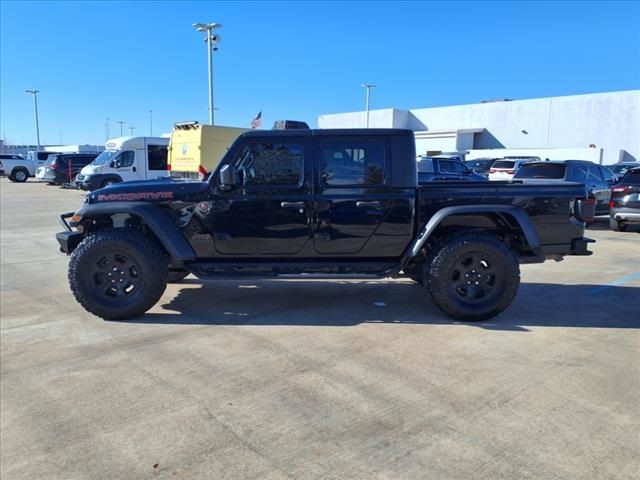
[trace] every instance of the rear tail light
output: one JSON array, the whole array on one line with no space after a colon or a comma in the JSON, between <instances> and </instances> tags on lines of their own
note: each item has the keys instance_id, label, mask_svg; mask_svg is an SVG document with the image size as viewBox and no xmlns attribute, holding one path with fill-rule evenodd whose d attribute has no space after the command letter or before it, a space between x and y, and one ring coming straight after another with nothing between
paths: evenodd
<instances>
[{"instance_id":1,"label":"rear tail light","mask_svg":"<svg viewBox=\"0 0 640 480\"><path fill-rule=\"evenodd\" d=\"M497 170L493 168L490 168L489 171L489 173L496 173Z\"/></svg>"},{"instance_id":2,"label":"rear tail light","mask_svg":"<svg viewBox=\"0 0 640 480\"><path fill-rule=\"evenodd\" d=\"M582 221L587 222L593 222L595 215L595 199L591 198L583 198L581 199L576 199L575 204L574 213L576 217Z\"/></svg>"},{"instance_id":3,"label":"rear tail light","mask_svg":"<svg viewBox=\"0 0 640 480\"><path fill-rule=\"evenodd\" d=\"M172 168L171 170L171 163L169 162L167 162L167 166L166 168L168 172L171 172Z\"/></svg>"},{"instance_id":4,"label":"rear tail light","mask_svg":"<svg viewBox=\"0 0 640 480\"><path fill-rule=\"evenodd\" d=\"M609 208L614 208L615 205L613 200L610 200L609 204Z\"/></svg>"},{"instance_id":5,"label":"rear tail light","mask_svg":"<svg viewBox=\"0 0 640 480\"><path fill-rule=\"evenodd\" d=\"M56 169L60 167L55 161L54 163L50 164L49 167L50 168L55 170Z\"/></svg>"},{"instance_id":6,"label":"rear tail light","mask_svg":"<svg viewBox=\"0 0 640 480\"><path fill-rule=\"evenodd\" d=\"M629 189L630 188L626 186L623 186L619 187L614 187L610 190L613 192L617 192L619 193L621 192L623 193L628 191Z\"/></svg>"},{"instance_id":7,"label":"rear tail light","mask_svg":"<svg viewBox=\"0 0 640 480\"><path fill-rule=\"evenodd\" d=\"M207 177L208 173L207 172L203 167L202 165L199 165L198 170L199 175L201 180L203 180Z\"/></svg>"},{"instance_id":8,"label":"rear tail light","mask_svg":"<svg viewBox=\"0 0 640 480\"><path fill-rule=\"evenodd\" d=\"M507 170L506 172L507 174L511 174L511 175L515 174L515 170Z\"/></svg>"}]
</instances>

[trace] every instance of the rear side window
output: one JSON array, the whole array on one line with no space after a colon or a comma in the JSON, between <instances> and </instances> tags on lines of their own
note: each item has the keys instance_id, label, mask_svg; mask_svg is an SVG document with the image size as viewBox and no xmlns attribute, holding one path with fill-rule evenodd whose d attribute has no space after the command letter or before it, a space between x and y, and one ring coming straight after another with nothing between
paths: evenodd
<instances>
[{"instance_id":1,"label":"rear side window","mask_svg":"<svg viewBox=\"0 0 640 480\"><path fill-rule=\"evenodd\" d=\"M433 162L431 158L421 158L421 159L417 161L418 172L421 173L434 173L433 164Z\"/></svg>"},{"instance_id":2,"label":"rear side window","mask_svg":"<svg viewBox=\"0 0 640 480\"><path fill-rule=\"evenodd\" d=\"M621 181L620 184L629 185L640 185L640 170L635 170L631 171L627 171L627 172Z\"/></svg>"},{"instance_id":3,"label":"rear side window","mask_svg":"<svg viewBox=\"0 0 640 480\"><path fill-rule=\"evenodd\" d=\"M148 170L167 170L168 147L163 145L148 145Z\"/></svg>"},{"instance_id":4,"label":"rear side window","mask_svg":"<svg viewBox=\"0 0 640 480\"><path fill-rule=\"evenodd\" d=\"M492 166L492 168L497 169L513 169L515 165L515 161L508 161L500 160L495 162Z\"/></svg>"},{"instance_id":5,"label":"rear side window","mask_svg":"<svg viewBox=\"0 0 640 480\"><path fill-rule=\"evenodd\" d=\"M462 162L443 160L439 160L439 168L441 173L446 173L463 174L468 172L468 170Z\"/></svg>"},{"instance_id":6,"label":"rear side window","mask_svg":"<svg viewBox=\"0 0 640 480\"><path fill-rule=\"evenodd\" d=\"M536 178L547 179L563 179L565 175L566 165L562 164L540 163L533 164L529 163L530 164L523 164L516 174L514 178L528 178L532 179Z\"/></svg>"},{"instance_id":7,"label":"rear side window","mask_svg":"<svg viewBox=\"0 0 640 480\"><path fill-rule=\"evenodd\" d=\"M268 185L291 186L300 184L302 178L303 160L303 146L298 144L281 144L265 142L246 145L233 162L233 166L243 185Z\"/></svg>"},{"instance_id":8,"label":"rear side window","mask_svg":"<svg viewBox=\"0 0 640 480\"><path fill-rule=\"evenodd\" d=\"M338 141L324 142L320 144L321 174L321 180L323 184L330 186L379 185L385 183L385 143L381 140L364 141L347 139Z\"/></svg>"},{"instance_id":9,"label":"rear side window","mask_svg":"<svg viewBox=\"0 0 640 480\"><path fill-rule=\"evenodd\" d=\"M570 176L569 180L578 182L582 182L586 181L587 175L587 165L576 164L571 169Z\"/></svg>"}]
</instances>

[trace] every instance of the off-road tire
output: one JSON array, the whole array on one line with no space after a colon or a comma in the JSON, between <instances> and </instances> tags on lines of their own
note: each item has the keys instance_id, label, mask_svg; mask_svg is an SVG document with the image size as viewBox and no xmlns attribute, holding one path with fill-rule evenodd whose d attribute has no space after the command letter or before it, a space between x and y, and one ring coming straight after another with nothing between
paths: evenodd
<instances>
[{"instance_id":1,"label":"off-road tire","mask_svg":"<svg viewBox=\"0 0 640 480\"><path fill-rule=\"evenodd\" d=\"M627 224L610 217L609 220L610 229L617 232L624 231L628 230L627 229Z\"/></svg>"},{"instance_id":2,"label":"off-road tire","mask_svg":"<svg viewBox=\"0 0 640 480\"><path fill-rule=\"evenodd\" d=\"M11 179L15 182L21 183L26 182L29 176L28 170L22 167L16 167L11 173L10 179Z\"/></svg>"},{"instance_id":3,"label":"off-road tire","mask_svg":"<svg viewBox=\"0 0 640 480\"><path fill-rule=\"evenodd\" d=\"M87 311L106 320L128 320L141 315L157 303L165 290L167 282L169 257L155 239L136 230L122 229L112 229L97 232L85 238L74 251L70 259L68 277L70 287L76 299ZM130 292L125 290L131 286Z\"/></svg>"},{"instance_id":4,"label":"off-road tire","mask_svg":"<svg viewBox=\"0 0 640 480\"><path fill-rule=\"evenodd\" d=\"M446 314L458 320L473 322L487 320L501 313L510 305L518 290L520 279L520 273L518 261L506 244L493 235L481 231L449 235L435 245L426 259L424 273L424 283L435 305Z\"/></svg>"},{"instance_id":5,"label":"off-road tire","mask_svg":"<svg viewBox=\"0 0 640 480\"><path fill-rule=\"evenodd\" d=\"M175 283L179 282L188 276L190 272L181 270L169 270L167 283Z\"/></svg>"}]
</instances>

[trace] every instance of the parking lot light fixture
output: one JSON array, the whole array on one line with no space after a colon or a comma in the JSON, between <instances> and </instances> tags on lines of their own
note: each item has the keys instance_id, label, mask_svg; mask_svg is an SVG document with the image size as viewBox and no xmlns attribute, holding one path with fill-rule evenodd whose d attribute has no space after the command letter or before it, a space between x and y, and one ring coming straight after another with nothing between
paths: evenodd
<instances>
[{"instance_id":1,"label":"parking lot light fixture","mask_svg":"<svg viewBox=\"0 0 640 480\"><path fill-rule=\"evenodd\" d=\"M36 130L37 142L37 152L41 151L40 150L40 144L39 127L38 108L37 99L37 95L40 91L35 89L33 90L27 90L24 92L28 93L32 93L34 101L35 119Z\"/></svg>"},{"instance_id":2,"label":"parking lot light fixture","mask_svg":"<svg viewBox=\"0 0 640 480\"><path fill-rule=\"evenodd\" d=\"M376 87L376 85L367 83L363 84L360 85L365 88L366 88L366 128L369 128L369 121L370 101L370 93L371 89Z\"/></svg>"},{"instance_id":3,"label":"parking lot light fixture","mask_svg":"<svg viewBox=\"0 0 640 480\"><path fill-rule=\"evenodd\" d=\"M207 47L208 75L209 85L208 84L209 92L209 123L214 126L214 115L213 82L213 51L218 49L214 46L220 42L220 35L215 35L211 32L215 29L221 28L222 24L213 22L211 23L194 23L193 26L197 31L206 32L205 40Z\"/></svg>"}]
</instances>

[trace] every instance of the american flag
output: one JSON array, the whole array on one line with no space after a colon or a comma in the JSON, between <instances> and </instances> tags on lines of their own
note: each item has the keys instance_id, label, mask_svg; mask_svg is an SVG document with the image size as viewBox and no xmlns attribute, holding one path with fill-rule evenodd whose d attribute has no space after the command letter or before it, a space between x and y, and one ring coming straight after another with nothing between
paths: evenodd
<instances>
[{"instance_id":1,"label":"american flag","mask_svg":"<svg viewBox=\"0 0 640 480\"><path fill-rule=\"evenodd\" d=\"M262 124L262 116L261 118L262 113L261 110L251 122L251 127L252 129L256 129L260 127Z\"/></svg>"}]
</instances>

